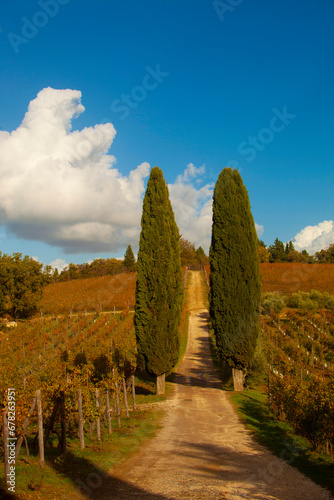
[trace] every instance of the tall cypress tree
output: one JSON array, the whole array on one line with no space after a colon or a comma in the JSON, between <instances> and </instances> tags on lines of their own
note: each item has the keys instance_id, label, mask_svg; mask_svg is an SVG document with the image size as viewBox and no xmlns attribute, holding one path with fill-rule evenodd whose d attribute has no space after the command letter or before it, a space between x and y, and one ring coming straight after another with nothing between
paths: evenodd
<instances>
[{"instance_id":1,"label":"tall cypress tree","mask_svg":"<svg viewBox=\"0 0 334 500\"><path fill-rule=\"evenodd\" d=\"M234 386L235 390L243 390L244 378L254 354L259 328L260 280L260 268L257 247L257 238L254 221L251 212L248 194L238 171L230 168L224 168L220 174L214 189L212 237L210 251L210 313L218 350L222 362L232 367Z\"/></svg>"},{"instance_id":2,"label":"tall cypress tree","mask_svg":"<svg viewBox=\"0 0 334 500\"><path fill-rule=\"evenodd\" d=\"M179 330L183 301L183 283L179 243L180 237L169 198L168 188L164 180L162 171L156 166L151 171L143 203L143 209L141 223L141 231L137 264L136 302L134 320L140 364L150 373L157 376L157 393L163 393L165 389L165 374L171 371L178 359L179 353Z\"/></svg>"}]
</instances>

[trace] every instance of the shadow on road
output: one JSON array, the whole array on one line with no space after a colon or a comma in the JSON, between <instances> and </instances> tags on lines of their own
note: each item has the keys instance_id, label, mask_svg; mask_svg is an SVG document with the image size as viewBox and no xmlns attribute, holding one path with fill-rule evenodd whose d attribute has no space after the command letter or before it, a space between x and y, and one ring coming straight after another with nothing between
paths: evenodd
<instances>
[{"instance_id":1,"label":"shadow on road","mask_svg":"<svg viewBox=\"0 0 334 500\"><path fill-rule=\"evenodd\" d=\"M262 447L254 442L251 452L244 451L241 455L233 446L222 446L206 443L193 443L185 442L178 448L184 450L177 453L184 458L185 469L195 459L197 463L195 471L193 465L189 469L189 474L196 476L199 483L206 480L218 480L223 486L228 485L229 491L233 493L233 484L238 483L237 498L264 499L266 494L270 490L270 498L285 498L289 490L289 498L303 498L311 498L303 485L303 494L300 495L297 476L287 479L288 465L293 464L298 456L298 452L291 444L283 440L280 458L264 453ZM317 490L318 496L313 498L329 500L330 496L329 490ZM320 481L319 485L325 487L330 485L323 485L324 481Z\"/></svg>"},{"instance_id":2,"label":"shadow on road","mask_svg":"<svg viewBox=\"0 0 334 500\"><path fill-rule=\"evenodd\" d=\"M212 361L209 338L207 333L208 329L208 322L209 316L207 311L197 313L199 320L198 328L203 331L203 336L197 338L198 348L190 357L186 358L177 371L172 374L171 381L177 384L197 387L212 388L221 388L221 382Z\"/></svg>"},{"instance_id":3,"label":"shadow on road","mask_svg":"<svg viewBox=\"0 0 334 500\"><path fill-rule=\"evenodd\" d=\"M104 500L126 500L134 498L141 498L149 500L171 500L170 497L158 494L153 494L143 489L133 485L128 482L108 474L98 467L92 462L82 457L77 457L68 450L66 453L66 462L60 464L54 461L48 461L49 465L56 470L59 475L62 475L70 479L77 492L81 494L83 498L99 499ZM72 494L61 500L76 500L79 496ZM71 463L71 467L66 466L67 463Z\"/></svg>"}]
</instances>

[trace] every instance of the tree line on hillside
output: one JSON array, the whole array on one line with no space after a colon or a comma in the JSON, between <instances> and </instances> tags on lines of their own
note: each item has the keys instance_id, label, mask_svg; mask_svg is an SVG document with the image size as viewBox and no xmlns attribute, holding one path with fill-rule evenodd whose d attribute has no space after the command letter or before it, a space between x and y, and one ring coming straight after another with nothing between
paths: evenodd
<instances>
[{"instance_id":1,"label":"tree line on hillside","mask_svg":"<svg viewBox=\"0 0 334 500\"><path fill-rule=\"evenodd\" d=\"M105 276L118 274L128 272L135 272L137 269L136 259L131 246L129 244L123 258L123 259L110 258L104 259L100 258L94 260L90 263L77 264L71 263L63 269L60 274L56 268L52 277L54 282L71 281L71 280ZM196 249L194 244L184 238L180 238L181 266L197 267L200 268L209 262L208 257L201 246Z\"/></svg>"},{"instance_id":2,"label":"tree line on hillside","mask_svg":"<svg viewBox=\"0 0 334 500\"><path fill-rule=\"evenodd\" d=\"M305 249L300 252L295 249L291 240L285 244L277 238L272 245L266 246L262 240L258 240L258 254L261 263L279 263L288 262L309 263L309 264L316 263L334 263L334 244L329 245L328 249L323 249L312 256L311 257Z\"/></svg>"},{"instance_id":3,"label":"tree line on hillside","mask_svg":"<svg viewBox=\"0 0 334 500\"><path fill-rule=\"evenodd\" d=\"M93 278L118 274L126 272L132 272L136 270L136 266L135 257L132 250L131 245L129 245L126 251L123 259L111 258L103 259L101 258L95 259L90 263L77 264L71 263L67 266L59 273L56 268L53 275L53 281L57 282L68 281L78 279Z\"/></svg>"},{"instance_id":4,"label":"tree line on hillside","mask_svg":"<svg viewBox=\"0 0 334 500\"><path fill-rule=\"evenodd\" d=\"M124 259L109 258L105 259L99 258L90 263L76 264L72 263L59 273L57 269L53 272L52 279L55 282L104 276L136 271L136 260L130 244L124 255ZM334 263L334 244L330 245L328 249L324 249L312 256L305 250L298 252L291 241L285 244L276 237L274 244L267 246L262 240L258 239L258 254L261 263L280 263L284 262L313 263ZM181 265L191 268L200 268L209 263L209 258L201 246L196 248L194 244L188 240L181 237L180 242Z\"/></svg>"}]
</instances>

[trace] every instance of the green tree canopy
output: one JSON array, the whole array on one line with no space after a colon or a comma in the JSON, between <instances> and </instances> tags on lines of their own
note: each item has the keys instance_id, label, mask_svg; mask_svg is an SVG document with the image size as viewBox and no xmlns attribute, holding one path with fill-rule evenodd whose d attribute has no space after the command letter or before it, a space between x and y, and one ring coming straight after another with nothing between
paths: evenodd
<instances>
[{"instance_id":1,"label":"green tree canopy","mask_svg":"<svg viewBox=\"0 0 334 500\"><path fill-rule=\"evenodd\" d=\"M200 245L196 250L196 259L199 265L203 266L206 264L208 264L209 260L202 247Z\"/></svg>"},{"instance_id":2,"label":"green tree canopy","mask_svg":"<svg viewBox=\"0 0 334 500\"><path fill-rule=\"evenodd\" d=\"M141 223L141 230L137 266L136 300L134 320L140 364L145 367L148 372L158 377L171 371L178 359L179 353L179 330L183 300L183 281L180 254L179 232L169 198L168 188L164 180L162 171L156 166L151 171L143 203L143 209Z\"/></svg>"},{"instance_id":3,"label":"green tree canopy","mask_svg":"<svg viewBox=\"0 0 334 500\"><path fill-rule=\"evenodd\" d=\"M286 258L286 254L285 249L283 242L276 238L274 242L274 244L269 246L269 262L284 262Z\"/></svg>"},{"instance_id":4,"label":"green tree canopy","mask_svg":"<svg viewBox=\"0 0 334 500\"><path fill-rule=\"evenodd\" d=\"M317 262L324 263L334 263L334 244L330 244L328 248L327 249L323 249L320 251L315 253L315 257L317 261Z\"/></svg>"},{"instance_id":5,"label":"green tree canopy","mask_svg":"<svg viewBox=\"0 0 334 500\"><path fill-rule=\"evenodd\" d=\"M263 240L258 239L258 254L260 262L261 263L269 262L269 254L266 246Z\"/></svg>"},{"instance_id":6,"label":"green tree canopy","mask_svg":"<svg viewBox=\"0 0 334 500\"><path fill-rule=\"evenodd\" d=\"M7 300L7 311L14 317L25 317L34 312L39 301L42 298L44 286L50 281L50 274L47 272L43 272L43 265L35 260L27 256L23 258L21 253L15 253L11 256L0 252L0 284L1 290L0 299L5 297Z\"/></svg>"},{"instance_id":7,"label":"green tree canopy","mask_svg":"<svg viewBox=\"0 0 334 500\"><path fill-rule=\"evenodd\" d=\"M244 374L251 362L254 354L259 328L260 288L260 270L257 246L258 241L247 192L237 169L225 168L220 174L215 187L213 201L213 215L212 236L210 252L210 313L218 350L222 362L232 366L234 376L238 371Z\"/></svg>"},{"instance_id":8,"label":"green tree canopy","mask_svg":"<svg viewBox=\"0 0 334 500\"><path fill-rule=\"evenodd\" d=\"M181 261L181 265L184 266L192 265L196 263L196 258L195 245L189 241L184 238L180 238L180 249Z\"/></svg>"},{"instance_id":9,"label":"green tree canopy","mask_svg":"<svg viewBox=\"0 0 334 500\"><path fill-rule=\"evenodd\" d=\"M131 272L135 270L136 266L135 257L130 244L128 246L124 256L123 265Z\"/></svg>"}]
</instances>

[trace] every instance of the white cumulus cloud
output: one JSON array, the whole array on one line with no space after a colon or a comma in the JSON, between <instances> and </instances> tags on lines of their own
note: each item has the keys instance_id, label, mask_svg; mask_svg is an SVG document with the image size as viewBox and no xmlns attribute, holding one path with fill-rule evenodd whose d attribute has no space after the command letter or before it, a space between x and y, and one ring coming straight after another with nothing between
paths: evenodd
<instances>
[{"instance_id":1,"label":"white cumulus cloud","mask_svg":"<svg viewBox=\"0 0 334 500\"><path fill-rule=\"evenodd\" d=\"M314 226L308 226L303 229L294 237L292 241L296 250L300 251L305 249L311 256L322 249L326 249L329 245L334 243L334 221L330 220L328 221L324 221Z\"/></svg>"},{"instance_id":2,"label":"white cumulus cloud","mask_svg":"<svg viewBox=\"0 0 334 500\"><path fill-rule=\"evenodd\" d=\"M149 163L142 163L127 176L122 176L114 166L115 158L108 151L116 133L112 123L101 124L78 131L71 131L71 121L86 109L81 104L81 91L67 89L60 90L45 87L31 103L20 126L11 133L0 131L0 170L1 174L0 197L0 223L6 226L8 232L25 239L38 240L64 248L65 252L115 251L126 246L131 238L139 235L142 196L144 192L144 179L149 175Z\"/></svg>"},{"instance_id":3,"label":"white cumulus cloud","mask_svg":"<svg viewBox=\"0 0 334 500\"><path fill-rule=\"evenodd\" d=\"M201 246L207 253L209 249L211 235L212 217L212 197L214 185L211 183L197 189L193 183L201 180L199 177L205 173L205 166L197 167L190 163L182 174L178 176L174 184L169 184L170 199L172 204L176 220L182 237L195 244L196 247Z\"/></svg>"},{"instance_id":4,"label":"white cumulus cloud","mask_svg":"<svg viewBox=\"0 0 334 500\"><path fill-rule=\"evenodd\" d=\"M170 199L175 213L175 218L181 233L182 237L195 244L196 248L200 246L208 253L211 242L212 218L212 199L214 187L214 183L207 184L200 188L193 186L202 182L202 176L205 175L205 166L197 167L190 163L182 174L177 177L175 184L169 184ZM255 222L256 231L259 237L263 232L263 227Z\"/></svg>"}]
</instances>

